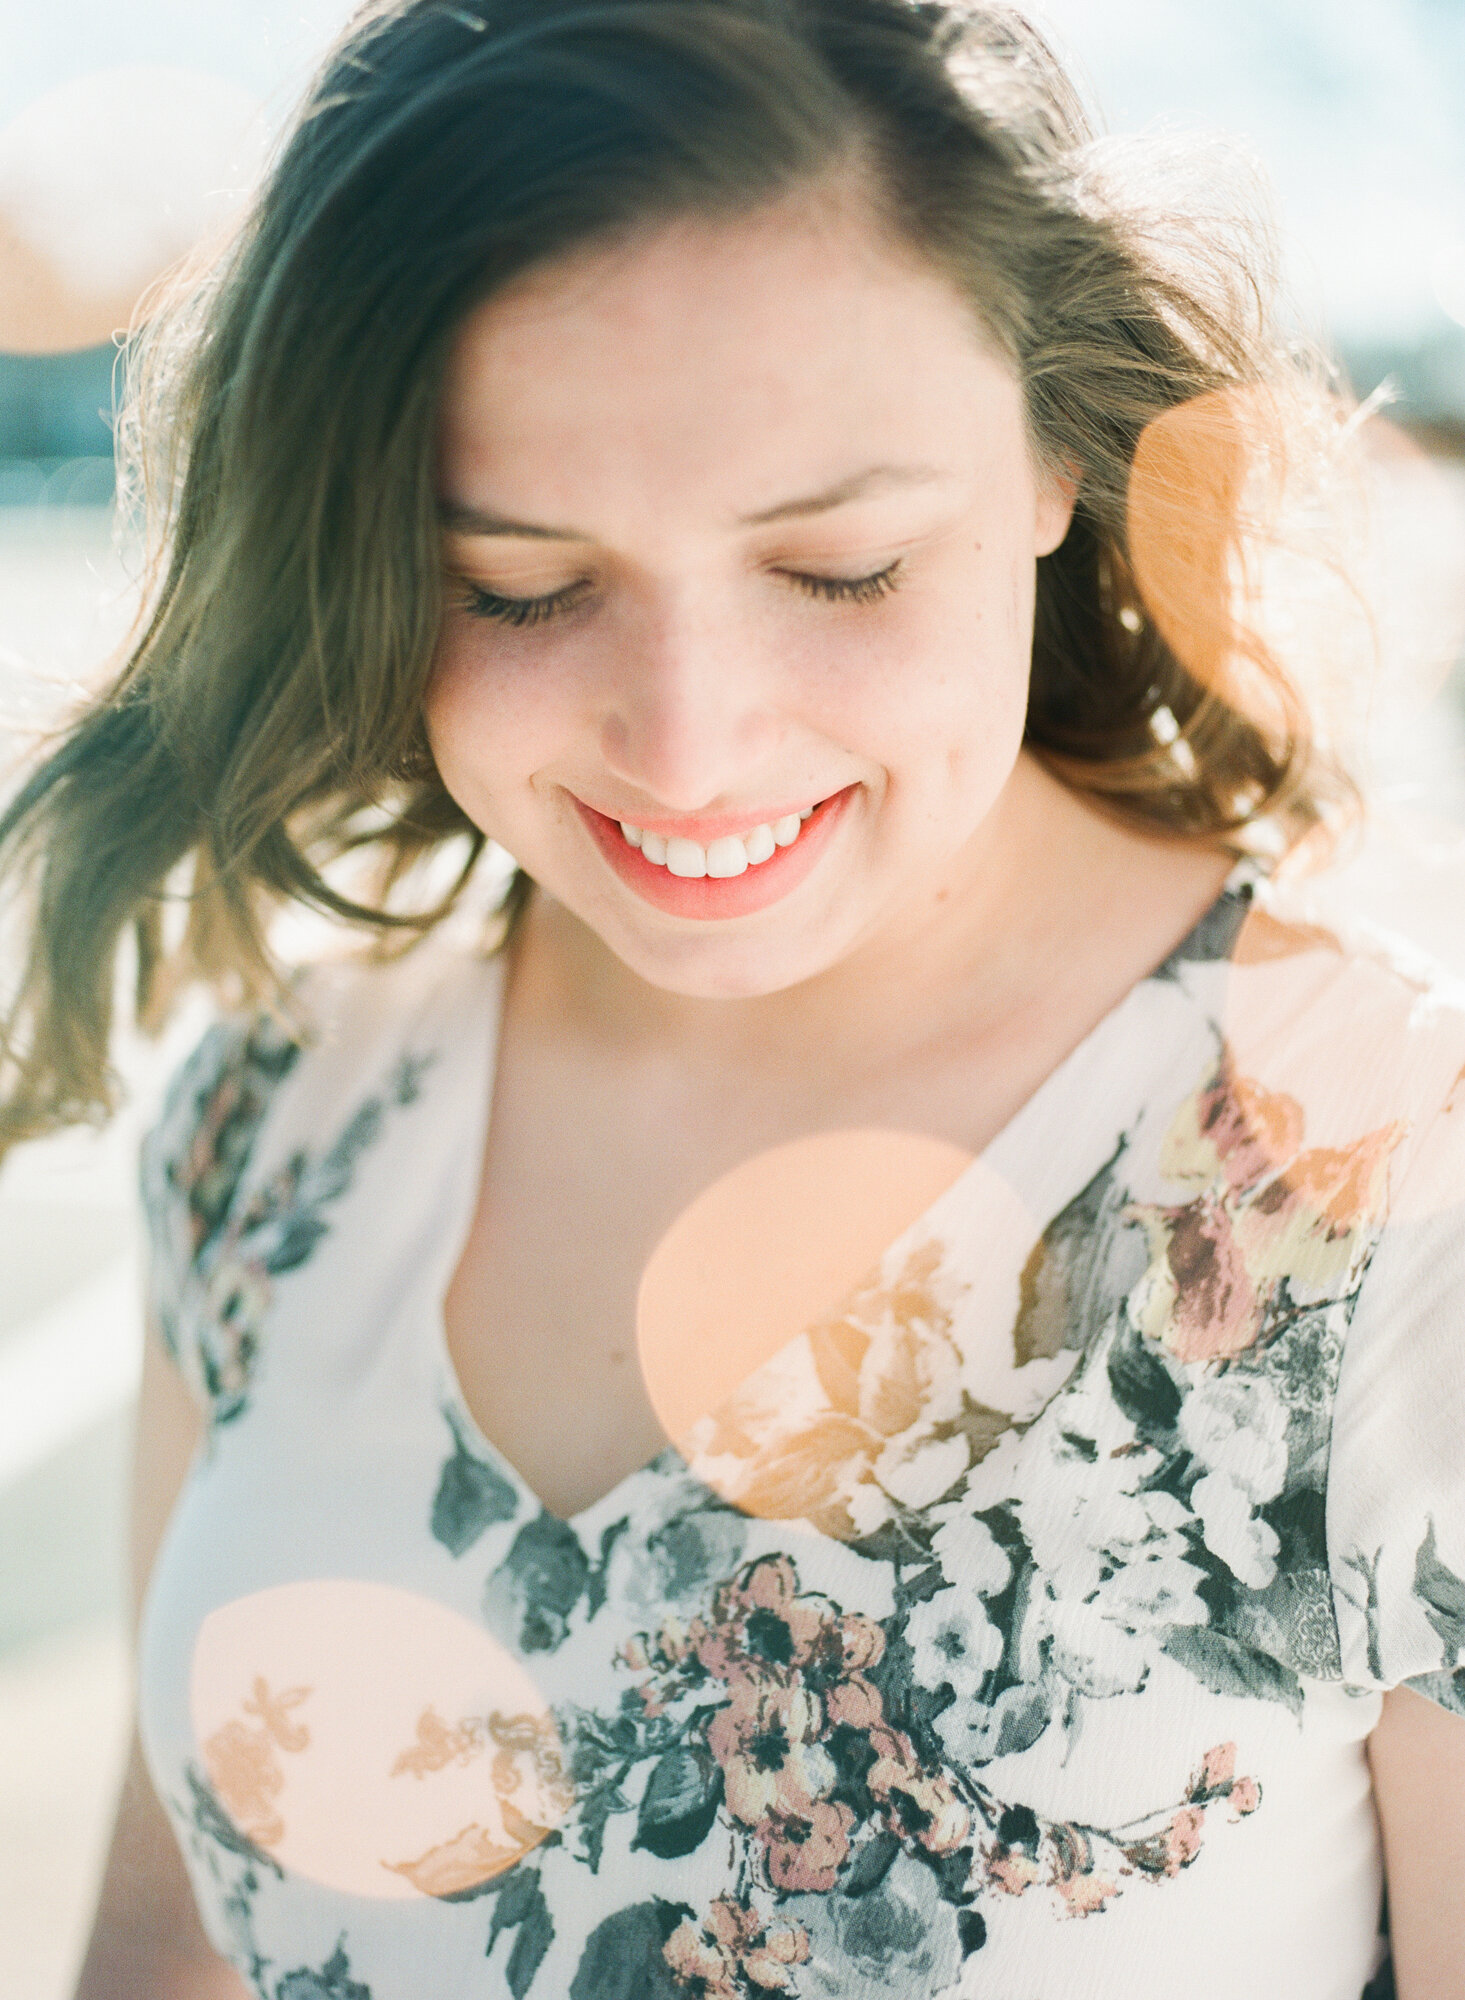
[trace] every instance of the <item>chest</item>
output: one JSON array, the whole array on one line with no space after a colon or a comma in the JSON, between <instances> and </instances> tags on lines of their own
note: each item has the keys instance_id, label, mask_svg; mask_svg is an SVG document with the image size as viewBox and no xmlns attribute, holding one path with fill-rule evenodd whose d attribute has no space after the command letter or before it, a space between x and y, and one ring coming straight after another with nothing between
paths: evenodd
<instances>
[{"instance_id":1,"label":"chest","mask_svg":"<svg viewBox=\"0 0 1465 2000\"><path fill-rule=\"evenodd\" d=\"M464 1399L480 1427L551 1510L564 1514L582 1508L656 1454L669 1441L645 1388L637 1347L637 1301L647 1261L688 1206L720 1177L795 1139L862 1126L917 1133L946 1142L957 1168L999 1125L1026 1080L1009 1070L984 1089L968 1064L957 1089L953 1075L910 1073L831 1100L811 1087L756 1101L731 1089L690 1095L671 1080L584 1066L560 1053L507 1046L498 1075L476 1209L446 1300L447 1342ZM939 1159L927 1184L915 1213L945 1184ZM868 1241L872 1259L902 1224L896 1223Z\"/></svg>"}]
</instances>

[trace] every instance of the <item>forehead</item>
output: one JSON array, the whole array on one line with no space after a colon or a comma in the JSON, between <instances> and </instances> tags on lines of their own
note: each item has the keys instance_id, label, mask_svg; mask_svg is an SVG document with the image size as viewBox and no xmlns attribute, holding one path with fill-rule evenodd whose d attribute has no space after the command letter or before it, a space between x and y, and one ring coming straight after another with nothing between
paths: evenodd
<instances>
[{"instance_id":1,"label":"forehead","mask_svg":"<svg viewBox=\"0 0 1465 2000\"><path fill-rule=\"evenodd\" d=\"M1017 383L969 304L941 272L880 232L863 203L836 189L789 196L737 219L679 218L543 266L481 304L458 330L441 408L445 484L466 499L474 486L532 466L559 484L654 461L659 475L717 465L729 478L775 476L769 456L847 455L850 448L950 439L964 421L991 431L996 412L1009 419L1019 403Z\"/></svg>"}]
</instances>

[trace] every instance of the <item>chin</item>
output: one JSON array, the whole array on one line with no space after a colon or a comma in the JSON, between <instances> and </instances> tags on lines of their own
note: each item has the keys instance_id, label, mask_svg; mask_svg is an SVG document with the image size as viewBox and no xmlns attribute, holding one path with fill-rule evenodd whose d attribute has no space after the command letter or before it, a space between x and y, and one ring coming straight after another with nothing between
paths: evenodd
<instances>
[{"instance_id":1,"label":"chin","mask_svg":"<svg viewBox=\"0 0 1465 2000\"><path fill-rule=\"evenodd\" d=\"M650 946L644 938L618 937L596 929L602 943L636 976L657 989L695 999L718 1000L751 1000L789 989L827 970L839 957L837 949L811 950L807 935L781 940L688 937Z\"/></svg>"},{"instance_id":2,"label":"chin","mask_svg":"<svg viewBox=\"0 0 1465 2000\"><path fill-rule=\"evenodd\" d=\"M713 1000L750 1000L780 992L800 984L827 968L823 961L810 962L801 955L798 964L770 966L767 952L760 954L758 963L726 963L713 966L630 964L630 969L652 986L690 998Z\"/></svg>"}]
</instances>

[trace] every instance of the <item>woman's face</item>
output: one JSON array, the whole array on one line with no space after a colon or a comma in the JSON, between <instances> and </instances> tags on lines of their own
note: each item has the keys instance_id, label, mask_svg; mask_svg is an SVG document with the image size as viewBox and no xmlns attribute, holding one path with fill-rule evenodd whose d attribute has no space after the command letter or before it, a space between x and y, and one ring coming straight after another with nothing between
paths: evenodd
<instances>
[{"instance_id":1,"label":"woman's face","mask_svg":"<svg viewBox=\"0 0 1465 2000\"><path fill-rule=\"evenodd\" d=\"M443 408L439 478L449 599L425 717L442 780L464 811L634 972L662 989L712 998L774 992L826 970L980 868L1021 744L1029 673L1035 561L1067 532L1072 493L1034 471L1018 385L946 280L878 239L855 200L836 190L790 198L737 222L681 221L553 265L491 299L465 322L451 360Z\"/></svg>"}]
</instances>

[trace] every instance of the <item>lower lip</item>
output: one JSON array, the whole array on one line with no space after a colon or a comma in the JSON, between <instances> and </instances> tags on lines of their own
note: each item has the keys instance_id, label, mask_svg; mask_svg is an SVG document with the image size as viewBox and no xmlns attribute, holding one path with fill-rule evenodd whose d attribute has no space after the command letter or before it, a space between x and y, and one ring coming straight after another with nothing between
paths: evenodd
<instances>
[{"instance_id":1,"label":"lower lip","mask_svg":"<svg viewBox=\"0 0 1465 2000\"><path fill-rule=\"evenodd\" d=\"M724 919L754 913L782 899L802 882L817 862L857 789L852 784L817 806L791 844L777 849L764 863L749 866L738 876L723 878L683 878L651 862L625 840L618 823L575 799L575 805L612 870L647 903L670 914L701 920Z\"/></svg>"}]
</instances>

